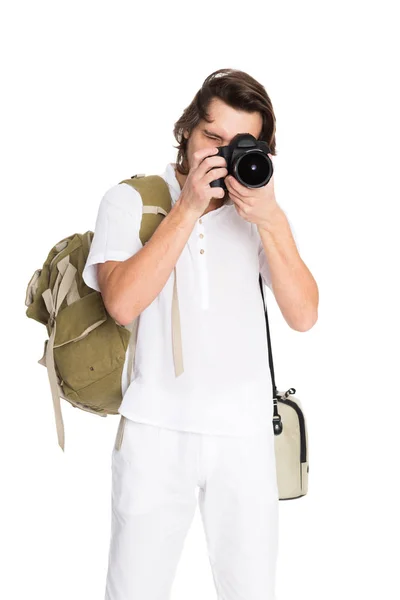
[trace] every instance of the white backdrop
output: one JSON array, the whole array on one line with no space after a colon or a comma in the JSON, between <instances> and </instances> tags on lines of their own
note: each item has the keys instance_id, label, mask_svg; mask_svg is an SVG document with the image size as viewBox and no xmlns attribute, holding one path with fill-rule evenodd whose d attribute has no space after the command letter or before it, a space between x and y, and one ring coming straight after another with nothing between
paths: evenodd
<instances>
[{"instance_id":1,"label":"white backdrop","mask_svg":"<svg viewBox=\"0 0 400 600\"><path fill-rule=\"evenodd\" d=\"M41 1L16 3L1 11L2 91L1 95L2 263L2 414L0 436L2 493L0 510L2 569L0 596L8 599L100 600L104 595L110 531L111 455L118 417L101 418L62 403L66 432L66 454L58 447L47 371L38 363L46 336L45 327L25 316L25 288L35 269L40 268L53 244L68 235L93 229L100 198L110 186L135 173L160 174L176 156L173 126L208 74L224 66L245 70L267 87L277 118L277 155L274 159L276 197L293 224L302 257L316 279L320 291L319 322L304 334L288 327L269 289L267 295L278 390L294 387L305 411L309 433L310 471L307 497L280 503L280 545L277 600L395 599L400 596L397 570L399 529L398 488L400 395L396 377L399 326L398 263L399 146L398 33L393 2L323 2L181 3L72 1L64 4ZM177 570L171 600L216 598L198 509Z\"/></svg>"}]
</instances>

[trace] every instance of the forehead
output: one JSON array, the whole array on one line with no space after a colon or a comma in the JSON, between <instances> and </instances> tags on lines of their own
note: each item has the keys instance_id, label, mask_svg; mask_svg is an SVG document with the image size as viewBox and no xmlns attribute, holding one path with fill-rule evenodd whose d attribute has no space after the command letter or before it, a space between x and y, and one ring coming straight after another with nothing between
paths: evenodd
<instances>
[{"instance_id":1,"label":"forehead","mask_svg":"<svg viewBox=\"0 0 400 600\"><path fill-rule=\"evenodd\" d=\"M233 108L228 105L218 98L213 98L209 106L208 115L212 122L208 122L204 120L201 121L202 128L219 137L223 142L228 144L234 136L240 133L249 133L258 138L262 129L262 115L258 112L251 113Z\"/></svg>"}]
</instances>

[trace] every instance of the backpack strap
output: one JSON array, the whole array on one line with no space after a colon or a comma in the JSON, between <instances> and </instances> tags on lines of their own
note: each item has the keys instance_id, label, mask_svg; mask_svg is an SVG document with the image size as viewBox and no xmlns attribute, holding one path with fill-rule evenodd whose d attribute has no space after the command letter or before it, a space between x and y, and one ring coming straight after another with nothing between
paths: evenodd
<instances>
[{"instance_id":1,"label":"backpack strap","mask_svg":"<svg viewBox=\"0 0 400 600\"><path fill-rule=\"evenodd\" d=\"M60 391L54 361L54 343L56 331L56 317L60 307L70 291L74 289L73 284L77 270L69 260L68 254L56 264L59 272L53 291L49 288L44 291L42 296L49 314L49 324L51 333L47 341L45 353L45 359L52 395L55 415L58 443L64 452L65 436L60 400Z\"/></svg>"},{"instance_id":2,"label":"backpack strap","mask_svg":"<svg viewBox=\"0 0 400 600\"><path fill-rule=\"evenodd\" d=\"M172 313L171 317L172 321L172 336L173 354L176 378L184 372L183 363L183 357L181 335L181 328L178 298L176 280L176 268L174 268L174 274L175 272L172 306ZM138 331L138 322L140 315L125 327L131 331L127 353L128 351L128 363L127 367L128 371L128 378L129 384L131 383L132 373L136 351Z\"/></svg>"},{"instance_id":3,"label":"backpack strap","mask_svg":"<svg viewBox=\"0 0 400 600\"><path fill-rule=\"evenodd\" d=\"M160 176L156 175L146 176L143 174L133 175L130 179L119 182L129 184L137 190L142 198L143 208L143 213L140 231L140 238L143 245L145 245L163 219L171 210L172 202L168 186L164 179ZM183 361L181 326L177 288L177 274L175 265L174 270L174 286L173 291L171 320L172 328L172 342L175 371L175 377L179 376L184 372ZM131 381L131 377L136 351L139 315L132 323L126 326L131 332L128 350L129 354L128 361L128 370L129 384ZM159 204L154 205L155 198Z\"/></svg>"}]
</instances>

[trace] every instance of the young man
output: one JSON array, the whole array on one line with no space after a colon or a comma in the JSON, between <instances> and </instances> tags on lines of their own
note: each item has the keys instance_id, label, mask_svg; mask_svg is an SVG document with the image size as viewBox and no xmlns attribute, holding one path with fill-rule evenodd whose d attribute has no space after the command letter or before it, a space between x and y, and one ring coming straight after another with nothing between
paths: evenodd
<instances>
[{"instance_id":1,"label":"young man","mask_svg":"<svg viewBox=\"0 0 400 600\"><path fill-rule=\"evenodd\" d=\"M84 272L85 282L102 293L107 310L121 324L129 324L140 314L134 373L131 384L127 385L127 364L123 374L123 400L119 411L126 422L121 446L112 448L112 530L105 600L168 600L186 534L198 503L206 534L209 556L218 597L225 600L274 600L278 537L278 494L272 422L273 406L263 305L258 280L259 272L273 293L288 324L297 331L307 331L317 319L318 290L315 281L299 255L286 216L274 197L273 176L265 187L249 190L227 175L226 160L216 154L217 146L227 145L237 133L248 133L266 141L275 155L275 119L270 100L262 85L242 71L220 70L210 75L175 125L174 133L179 144L177 162L168 164L163 175L172 196L172 209L143 248L139 236L142 214L141 194L125 183L109 188L100 204L93 241ZM176 266L185 373L175 378L171 339L171 307ZM223 177L229 191L210 187L210 181Z\"/></svg>"}]
</instances>

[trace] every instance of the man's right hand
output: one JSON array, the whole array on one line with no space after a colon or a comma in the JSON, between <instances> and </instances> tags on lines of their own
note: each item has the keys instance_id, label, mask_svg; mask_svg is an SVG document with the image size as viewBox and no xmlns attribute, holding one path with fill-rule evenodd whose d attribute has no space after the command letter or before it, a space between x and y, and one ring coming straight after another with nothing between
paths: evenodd
<instances>
[{"instance_id":1,"label":"man's right hand","mask_svg":"<svg viewBox=\"0 0 400 600\"><path fill-rule=\"evenodd\" d=\"M212 198L218 198L222 199L225 195L225 190L221 187L212 187L209 185L211 181L227 176L226 160L223 156L216 155L219 149L207 147L194 153L192 159L193 163L190 169L181 192L180 199L181 205L197 215L202 215L207 208Z\"/></svg>"}]
</instances>

